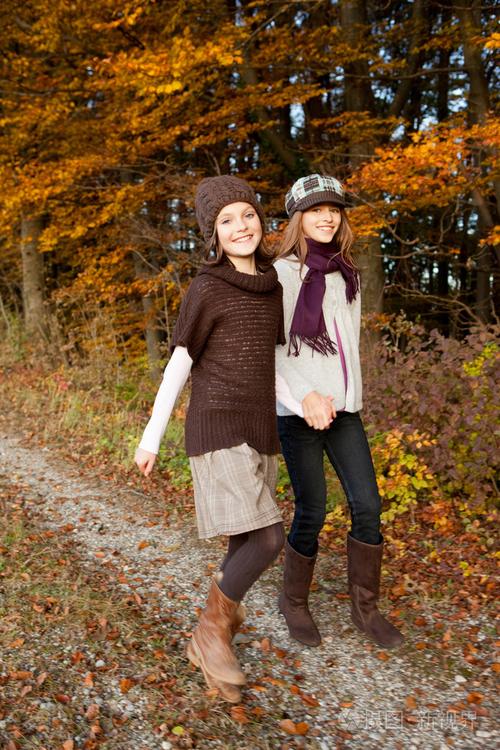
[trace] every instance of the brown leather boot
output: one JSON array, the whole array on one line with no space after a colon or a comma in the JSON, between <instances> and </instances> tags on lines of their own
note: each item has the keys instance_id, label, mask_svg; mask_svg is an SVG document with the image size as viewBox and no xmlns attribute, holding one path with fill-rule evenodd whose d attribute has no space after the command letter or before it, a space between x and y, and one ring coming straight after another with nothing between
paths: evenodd
<instances>
[{"instance_id":1,"label":"brown leather boot","mask_svg":"<svg viewBox=\"0 0 500 750\"><path fill-rule=\"evenodd\" d=\"M242 699L241 692L238 686L223 682L214 678L203 669L203 665L198 664L195 666L200 666L202 670L205 680L209 688L214 688L218 690L221 698L231 703L240 703ZM246 611L244 605L240 604L237 609L233 620L231 624L231 635L234 636L243 622L246 616Z\"/></svg>"},{"instance_id":2,"label":"brown leather boot","mask_svg":"<svg viewBox=\"0 0 500 750\"><path fill-rule=\"evenodd\" d=\"M349 593L351 598L351 614L352 620L356 627L370 637L380 646L387 648L393 648L402 644L405 639L396 627L383 617L377 608L377 603L379 596L383 542L377 545L366 544L355 539L349 534L347 540L348 572Z\"/></svg>"},{"instance_id":3,"label":"brown leather boot","mask_svg":"<svg viewBox=\"0 0 500 750\"><path fill-rule=\"evenodd\" d=\"M224 595L214 579L210 588L206 606L200 617L198 625L193 633L187 648L187 656L196 666L200 666L204 674L208 674L214 679L232 685L240 685L245 684L246 680L231 646L233 623L237 621L238 602L234 602Z\"/></svg>"},{"instance_id":4,"label":"brown leather boot","mask_svg":"<svg viewBox=\"0 0 500 750\"><path fill-rule=\"evenodd\" d=\"M238 686L223 682L212 677L204 668L203 664L199 664L196 659L196 665L201 667L207 686L211 689L217 689L221 698L231 703L240 703L242 699L241 692ZM234 617L230 625L231 635L231 639L237 633L243 622L246 616L246 610L244 605L240 603L234 614ZM222 581L223 574L220 570L215 576L215 581L219 586Z\"/></svg>"},{"instance_id":5,"label":"brown leather boot","mask_svg":"<svg viewBox=\"0 0 500 750\"><path fill-rule=\"evenodd\" d=\"M308 608L308 594L312 579L317 555L310 557L304 556L294 550L287 540L285 544L285 557L283 589L279 596L278 602L279 610L284 616L288 626L291 637L306 645L317 646L321 644L321 636Z\"/></svg>"}]
</instances>

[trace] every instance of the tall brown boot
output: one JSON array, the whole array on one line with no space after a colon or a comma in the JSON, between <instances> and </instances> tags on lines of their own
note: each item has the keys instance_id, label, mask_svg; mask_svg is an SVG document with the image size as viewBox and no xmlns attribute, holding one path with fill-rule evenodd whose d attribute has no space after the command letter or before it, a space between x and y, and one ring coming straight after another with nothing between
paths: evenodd
<instances>
[{"instance_id":1,"label":"tall brown boot","mask_svg":"<svg viewBox=\"0 0 500 750\"><path fill-rule=\"evenodd\" d=\"M355 539L349 534L347 540L348 574L349 593L351 598L351 614L352 620L356 627L370 637L380 646L387 648L397 647L403 643L404 638L397 628L382 616L377 607L377 603L379 596L383 542L377 545L366 544Z\"/></svg>"},{"instance_id":2,"label":"tall brown boot","mask_svg":"<svg viewBox=\"0 0 500 750\"><path fill-rule=\"evenodd\" d=\"M304 556L295 551L287 541L285 545L285 557L283 589L279 596L278 602L279 610L284 616L288 626L291 637L306 645L317 646L321 644L321 636L308 608L308 596L317 556L309 557Z\"/></svg>"},{"instance_id":3,"label":"tall brown boot","mask_svg":"<svg viewBox=\"0 0 500 750\"><path fill-rule=\"evenodd\" d=\"M240 685L245 684L246 680L231 646L233 634L232 627L236 620L239 603L227 598L213 579L209 593L206 606L202 613L198 624L187 647L187 656L196 666L200 666L204 674L208 674L214 679L232 685Z\"/></svg>"},{"instance_id":4,"label":"tall brown boot","mask_svg":"<svg viewBox=\"0 0 500 750\"><path fill-rule=\"evenodd\" d=\"M221 698L231 703L240 703L242 698L240 690L238 686L223 682L212 677L204 668L203 664L197 663L197 659L194 664L201 667L207 686L211 689L216 688L219 692ZM237 633L243 622L246 616L245 606L240 603L234 614L233 619L230 624L231 638ZM215 582L220 585L223 575L221 570L215 576Z\"/></svg>"}]
</instances>

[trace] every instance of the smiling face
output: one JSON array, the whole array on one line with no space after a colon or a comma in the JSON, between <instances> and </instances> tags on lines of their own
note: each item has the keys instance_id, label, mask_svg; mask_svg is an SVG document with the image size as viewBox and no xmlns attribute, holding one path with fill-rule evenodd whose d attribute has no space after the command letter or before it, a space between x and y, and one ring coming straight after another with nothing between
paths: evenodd
<instances>
[{"instance_id":1,"label":"smiling face","mask_svg":"<svg viewBox=\"0 0 500 750\"><path fill-rule=\"evenodd\" d=\"M262 228L260 219L255 209L251 204L244 202L235 202L226 206L220 211L215 223L218 240L224 252L231 259L236 258L248 258L254 254L262 238Z\"/></svg>"},{"instance_id":2,"label":"smiling face","mask_svg":"<svg viewBox=\"0 0 500 750\"><path fill-rule=\"evenodd\" d=\"M338 230L341 223L341 209L330 202L316 205L302 213L302 230L305 237L323 243L330 243Z\"/></svg>"}]
</instances>

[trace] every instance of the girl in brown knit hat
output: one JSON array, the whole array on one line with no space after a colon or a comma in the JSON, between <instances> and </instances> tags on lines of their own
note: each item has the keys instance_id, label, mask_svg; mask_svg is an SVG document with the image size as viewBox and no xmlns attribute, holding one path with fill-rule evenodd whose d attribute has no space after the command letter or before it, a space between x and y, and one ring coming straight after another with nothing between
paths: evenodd
<instances>
[{"instance_id":1,"label":"girl in brown knit hat","mask_svg":"<svg viewBox=\"0 0 500 750\"><path fill-rule=\"evenodd\" d=\"M196 216L205 241L205 264L192 282L183 301L173 335L172 354L135 459L141 473L150 474L173 406L190 373L192 379L191 396L185 424L186 449L192 472L199 537L229 536L227 553L210 588L208 601L186 651L190 661L201 668L208 686L217 688L227 701L239 702L245 678L230 643L244 616L241 600L255 581L276 558L284 543L283 523L275 499L278 441L275 411L275 345L284 343L282 320L282 290L263 238L264 215L252 188L242 179L228 175L203 179L198 188L195 201Z\"/></svg>"}]
</instances>

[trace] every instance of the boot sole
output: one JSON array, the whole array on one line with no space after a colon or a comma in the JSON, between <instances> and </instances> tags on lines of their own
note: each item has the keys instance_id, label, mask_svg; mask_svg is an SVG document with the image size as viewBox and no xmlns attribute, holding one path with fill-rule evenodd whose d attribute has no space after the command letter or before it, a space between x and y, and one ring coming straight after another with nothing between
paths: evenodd
<instances>
[{"instance_id":1,"label":"boot sole","mask_svg":"<svg viewBox=\"0 0 500 750\"><path fill-rule=\"evenodd\" d=\"M378 641L366 630L361 626L357 624L351 616L351 621L358 631L367 637L380 648L390 649L394 649L398 648L403 645L405 641L404 636L401 636L402 640L399 642L390 644L386 643L384 644Z\"/></svg>"},{"instance_id":2,"label":"boot sole","mask_svg":"<svg viewBox=\"0 0 500 750\"><path fill-rule=\"evenodd\" d=\"M290 637L303 645L310 647L317 647L321 645L322 640L320 634L318 634L319 640L309 641L304 640L300 638L293 634L288 623L286 615L283 611L279 605L278 607L280 614L284 617L289 633Z\"/></svg>"},{"instance_id":3,"label":"boot sole","mask_svg":"<svg viewBox=\"0 0 500 750\"><path fill-rule=\"evenodd\" d=\"M189 661L195 666L201 669L205 681L209 689L217 689L221 698L228 702L236 704L241 702L242 697L238 687L223 682L213 677L206 670L202 662L198 659L190 642L187 647L186 651ZM236 692L232 695L228 694L227 690L233 688Z\"/></svg>"},{"instance_id":4,"label":"boot sole","mask_svg":"<svg viewBox=\"0 0 500 750\"><path fill-rule=\"evenodd\" d=\"M235 675L235 679L230 682L221 678L221 676L212 673L207 670L203 659L202 654L193 637L192 637L187 647L186 652L189 659L193 664L201 669L204 674L208 673L212 679L216 680L219 682L234 685L242 685L246 684L246 676L241 672L240 675Z\"/></svg>"}]
</instances>

